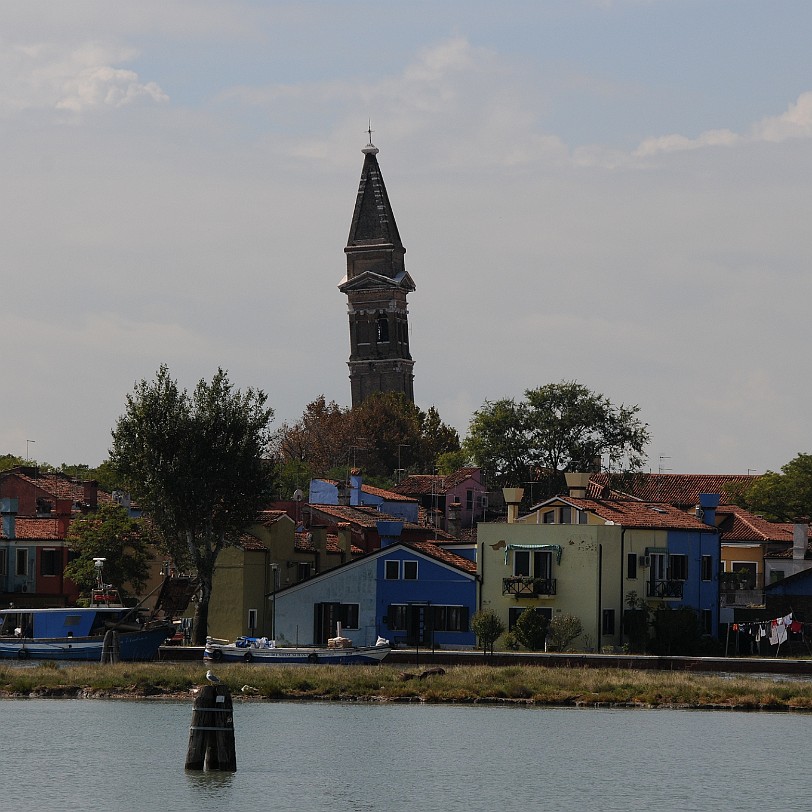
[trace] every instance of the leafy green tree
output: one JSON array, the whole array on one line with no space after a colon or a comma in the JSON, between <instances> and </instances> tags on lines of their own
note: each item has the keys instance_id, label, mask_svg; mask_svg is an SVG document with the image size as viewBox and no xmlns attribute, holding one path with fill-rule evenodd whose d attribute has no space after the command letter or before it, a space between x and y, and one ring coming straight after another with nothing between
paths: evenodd
<instances>
[{"instance_id":1,"label":"leafy green tree","mask_svg":"<svg viewBox=\"0 0 812 812\"><path fill-rule=\"evenodd\" d=\"M578 617L568 614L556 614L552 619L549 624L547 635L549 647L556 651L564 652L583 632L582 622Z\"/></svg>"},{"instance_id":2,"label":"leafy green tree","mask_svg":"<svg viewBox=\"0 0 812 812\"><path fill-rule=\"evenodd\" d=\"M425 413L420 412L420 436L415 463L421 472L430 473L440 465L440 460L446 455L460 453L460 440L458 432L454 428L443 423L435 406L431 406ZM454 470L463 466L458 466Z\"/></svg>"},{"instance_id":3,"label":"leafy green tree","mask_svg":"<svg viewBox=\"0 0 812 812\"><path fill-rule=\"evenodd\" d=\"M65 575L76 583L82 593L88 595L96 583L96 570L93 558L105 557L104 580L118 588L123 596L140 594L146 586L155 538L146 520L131 518L125 508L113 503L103 503L96 510L72 521L66 538L69 548L77 556L65 567Z\"/></svg>"},{"instance_id":4,"label":"leafy green tree","mask_svg":"<svg viewBox=\"0 0 812 812\"><path fill-rule=\"evenodd\" d=\"M513 631L518 642L527 649L533 651L538 651L544 649L548 626L548 619L531 607L527 607L516 620Z\"/></svg>"},{"instance_id":5,"label":"leafy green tree","mask_svg":"<svg viewBox=\"0 0 812 812\"><path fill-rule=\"evenodd\" d=\"M224 370L218 370L210 383L202 379L191 394L179 387L164 364L153 382L142 380L127 397L125 413L118 420L113 432L111 459L130 493L146 512L161 535L163 545L181 567L187 562L196 572L200 585L200 598L195 611L194 642L199 645L205 642L214 568L220 550L236 541L241 531L253 521L271 489L273 469L264 459L270 440L269 426L274 411L266 406L267 396L260 390L235 391Z\"/></svg>"},{"instance_id":6,"label":"leafy green tree","mask_svg":"<svg viewBox=\"0 0 812 812\"><path fill-rule=\"evenodd\" d=\"M471 623L472 629L476 635L484 654L493 653L495 643L505 630L505 626L503 622L495 612L491 610L481 610L472 616Z\"/></svg>"},{"instance_id":7,"label":"leafy green tree","mask_svg":"<svg viewBox=\"0 0 812 812\"><path fill-rule=\"evenodd\" d=\"M12 469L16 467L35 464L27 461L20 457L10 454L0 455L0 472Z\"/></svg>"},{"instance_id":8,"label":"leafy green tree","mask_svg":"<svg viewBox=\"0 0 812 812\"><path fill-rule=\"evenodd\" d=\"M638 469L644 461L644 449L649 440L648 427L637 418L639 406L613 405L609 399L576 382L562 382L527 390L522 401L507 398L485 404L473 415L465 447L477 464L485 469L491 482L498 486L512 486L539 481L552 474L551 484L558 490L563 480L560 474L566 471L591 471L597 458L607 455L610 468L621 465L630 470Z\"/></svg>"},{"instance_id":9,"label":"leafy green tree","mask_svg":"<svg viewBox=\"0 0 812 812\"><path fill-rule=\"evenodd\" d=\"M780 473L768 471L757 479L744 495L745 505L752 511L763 515L769 520L781 522L809 522L812 517L812 454L800 453L782 467Z\"/></svg>"}]
</instances>

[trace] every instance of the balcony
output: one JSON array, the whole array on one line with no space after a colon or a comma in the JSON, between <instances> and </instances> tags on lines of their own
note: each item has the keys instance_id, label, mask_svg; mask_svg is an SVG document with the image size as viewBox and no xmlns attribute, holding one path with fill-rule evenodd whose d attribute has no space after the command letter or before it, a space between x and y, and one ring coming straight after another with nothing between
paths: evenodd
<instances>
[{"instance_id":1,"label":"balcony","mask_svg":"<svg viewBox=\"0 0 812 812\"><path fill-rule=\"evenodd\" d=\"M678 580L656 580L652 581L648 581L646 585L646 594L648 598L669 599L682 599L683 595L684 581Z\"/></svg>"},{"instance_id":2,"label":"balcony","mask_svg":"<svg viewBox=\"0 0 812 812\"><path fill-rule=\"evenodd\" d=\"M503 585L502 594L514 595L520 597L532 598L542 596L552 596L556 594L556 579L552 578L540 578L521 576L515 576L515 577L503 578Z\"/></svg>"},{"instance_id":3,"label":"balcony","mask_svg":"<svg viewBox=\"0 0 812 812\"><path fill-rule=\"evenodd\" d=\"M763 573L738 573L722 572L719 578L720 600L723 605L730 606L764 606L764 584Z\"/></svg>"}]
</instances>

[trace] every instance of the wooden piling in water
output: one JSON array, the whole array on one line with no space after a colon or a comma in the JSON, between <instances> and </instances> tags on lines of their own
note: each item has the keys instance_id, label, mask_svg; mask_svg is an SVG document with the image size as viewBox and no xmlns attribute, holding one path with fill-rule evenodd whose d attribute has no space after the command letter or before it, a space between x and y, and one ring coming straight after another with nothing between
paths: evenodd
<instances>
[{"instance_id":1,"label":"wooden piling in water","mask_svg":"<svg viewBox=\"0 0 812 812\"><path fill-rule=\"evenodd\" d=\"M118 663L120 653L118 632L113 629L109 629L105 634L102 650L101 659L101 663Z\"/></svg>"},{"instance_id":2,"label":"wooden piling in water","mask_svg":"<svg viewBox=\"0 0 812 812\"><path fill-rule=\"evenodd\" d=\"M195 699L185 766L186 770L205 770L236 771L236 758L232 698L229 689L222 685L208 685L203 688Z\"/></svg>"}]
</instances>

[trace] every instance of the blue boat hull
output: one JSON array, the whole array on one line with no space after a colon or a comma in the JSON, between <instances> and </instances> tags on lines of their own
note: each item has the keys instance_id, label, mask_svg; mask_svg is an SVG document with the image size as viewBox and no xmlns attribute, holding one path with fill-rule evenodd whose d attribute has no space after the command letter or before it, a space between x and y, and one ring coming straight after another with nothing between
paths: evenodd
<instances>
[{"instance_id":1,"label":"blue boat hull","mask_svg":"<svg viewBox=\"0 0 812 812\"><path fill-rule=\"evenodd\" d=\"M100 661L103 647L103 637L94 637L30 638L0 638L0 658L81 661ZM146 661L154 659L159 647L173 631L171 624L167 624L145 630L118 632L119 659L123 661Z\"/></svg>"}]
</instances>

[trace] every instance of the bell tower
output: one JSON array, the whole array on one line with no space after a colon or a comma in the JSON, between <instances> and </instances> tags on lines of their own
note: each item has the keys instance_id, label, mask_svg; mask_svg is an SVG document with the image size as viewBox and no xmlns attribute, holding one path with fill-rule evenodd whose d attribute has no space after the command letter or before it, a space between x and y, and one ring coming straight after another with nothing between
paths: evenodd
<instances>
[{"instance_id":1,"label":"bell tower","mask_svg":"<svg viewBox=\"0 0 812 812\"><path fill-rule=\"evenodd\" d=\"M401 392L413 403L413 362L409 350L407 294L415 289L415 284L405 268L404 257L406 251L400 238L376 156L379 151L372 143L370 130L370 141L362 151L364 160L346 251L347 273L339 285L339 290L347 295L350 336L350 357L348 362L353 407L358 405L375 392Z\"/></svg>"}]
</instances>

